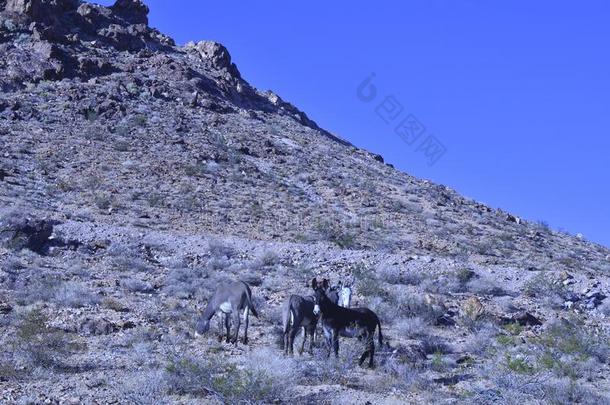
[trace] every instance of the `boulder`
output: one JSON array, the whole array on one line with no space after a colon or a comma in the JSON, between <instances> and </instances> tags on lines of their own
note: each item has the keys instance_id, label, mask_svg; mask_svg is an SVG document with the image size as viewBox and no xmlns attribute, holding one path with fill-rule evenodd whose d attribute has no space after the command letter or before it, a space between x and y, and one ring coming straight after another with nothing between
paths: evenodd
<instances>
[{"instance_id":1,"label":"boulder","mask_svg":"<svg viewBox=\"0 0 610 405\"><path fill-rule=\"evenodd\" d=\"M26 15L32 17L39 12L40 6L40 0L7 0L4 7L6 12Z\"/></svg>"},{"instance_id":2,"label":"boulder","mask_svg":"<svg viewBox=\"0 0 610 405\"><path fill-rule=\"evenodd\" d=\"M478 298L473 296L467 299L462 305L462 316L466 317L474 321L481 317L484 314L485 310L483 305Z\"/></svg>"},{"instance_id":3,"label":"boulder","mask_svg":"<svg viewBox=\"0 0 610 405\"><path fill-rule=\"evenodd\" d=\"M226 47L219 43L214 41L201 41L194 45L195 48L203 59L209 61L213 67L219 70L225 70L233 76L239 78L240 74L235 64L232 63L230 55Z\"/></svg>"},{"instance_id":4,"label":"boulder","mask_svg":"<svg viewBox=\"0 0 610 405\"><path fill-rule=\"evenodd\" d=\"M118 330L118 327L116 325L105 319L101 318L102 319L85 319L81 324L79 328L79 332L83 334L90 335L107 335L112 333Z\"/></svg>"},{"instance_id":5,"label":"boulder","mask_svg":"<svg viewBox=\"0 0 610 405\"><path fill-rule=\"evenodd\" d=\"M513 222L517 224L521 224L521 220L519 217L509 214L507 214L506 219L509 222Z\"/></svg>"},{"instance_id":6,"label":"boulder","mask_svg":"<svg viewBox=\"0 0 610 405\"><path fill-rule=\"evenodd\" d=\"M537 326L542 325L542 321L530 313L528 312L523 312L525 313L518 314L512 317L511 319L512 323L517 323L522 326Z\"/></svg>"},{"instance_id":7,"label":"boulder","mask_svg":"<svg viewBox=\"0 0 610 405\"><path fill-rule=\"evenodd\" d=\"M13 309L13 308L10 304L6 303L2 302L4 303L0 303L0 314L6 314L10 313Z\"/></svg>"},{"instance_id":8,"label":"boulder","mask_svg":"<svg viewBox=\"0 0 610 405\"><path fill-rule=\"evenodd\" d=\"M132 24L141 24L148 25L148 17L149 9L146 5L142 0L117 0L111 9L116 15L128 22Z\"/></svg>"},{"instance_id":9,"label":"boulder","mask_svg":"<svg viewBox=\"0 0 610 405\"><path fill-rule=\"evenodd\" d=\"M4 8L6 12L22 15L26 16L35 21L50 20L67 11L74 10L77 8L80 2L79 0L6 0L6 4Z\"/></svg>"}]
</instances>

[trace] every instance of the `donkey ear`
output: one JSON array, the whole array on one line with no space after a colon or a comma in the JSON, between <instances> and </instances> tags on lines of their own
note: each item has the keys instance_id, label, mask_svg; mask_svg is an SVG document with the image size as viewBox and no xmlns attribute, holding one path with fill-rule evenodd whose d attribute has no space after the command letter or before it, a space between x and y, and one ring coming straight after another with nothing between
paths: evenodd
<instances>
[{"instance_id":1,"label":"donkey ear","mask_svg":"<svg viewBox=\"0 0 610 405\"><path fill-rule=\"evenodd\" d=\"M322 285L324 289L328 289L329 288L329 284L330 284L328 279L323 279Z\"/></svg>"},{"instance_id":2,"label":"donkey ear","mask_svg":"<svg viewBox=\"0 0 610 405\"><path fill-rule=\"evenodd\" d=\"M317 280L315 277L312 279L311 286L314 290L315 289L317 288Z\"/></svg>"}]
</instances>

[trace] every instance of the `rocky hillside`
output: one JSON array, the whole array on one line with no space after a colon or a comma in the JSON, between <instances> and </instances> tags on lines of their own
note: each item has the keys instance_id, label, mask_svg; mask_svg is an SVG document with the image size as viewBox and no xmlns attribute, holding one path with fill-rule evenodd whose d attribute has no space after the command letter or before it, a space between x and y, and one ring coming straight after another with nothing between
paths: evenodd
<instances>
[{"instance_id":1,"label":"rocky hillside","mask_svg":"<svg viewBox=\"0 0 610 405\"><path fill-rule=\"evenodd\" d=\"M139 0L118 0L111 8L74 0L0 0L0 322L2 333L0 364L0 401L11 403L126 403L292 402L303 403L462 402L605 403L609 394L610 249L464 198L449 188L411 177L384 163L383 157L360 149L322 129L305 114L275 94L254 89L242 77L225 46L208 40L177 47L172 39L148 26L148 7ZM304 286L313 275L354 282L355 300L378 311L389 341L379 352L377 370L362 370L355 365L359 342L342 341L341 359L327 362L320 346L311 357L283 358L279 345L279 307L290 292L308 293ZM251 347L215 343L214 337L193 335L194 320L219 280L242 278L251 284L262 316L253 322Z\"/></svg>"}]
</instances>

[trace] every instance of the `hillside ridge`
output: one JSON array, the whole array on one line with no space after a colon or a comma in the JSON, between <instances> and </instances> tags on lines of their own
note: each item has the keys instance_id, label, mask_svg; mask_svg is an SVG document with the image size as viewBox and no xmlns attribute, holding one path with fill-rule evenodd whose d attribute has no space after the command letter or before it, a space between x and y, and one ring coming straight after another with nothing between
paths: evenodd
<instances>
[{"instance_id":1,"label":"hillside ridge","mask_svg":"<svg viewBox=\"0 0 610 405\"><path fill-rule=\"evenodd\" d=\"M0 293L0 384L0 402L51 403L125 402L232 403L398 402L435 403L494 403L511 400L541 404L540 395L558 404L573 401L601 403L607 398L610 274L610 249L468 199L448 187L416 178L387 165L381 156L359 148L321 128L303 112L271 91L259 91L246 82L224 45L209 40L177 46L171 38L148 25L148 7L140 0L117 0L111 8L77 0L0 0ZM321 344L311 356L281 357L281 305L292 293L308 294L313 276L352 285L356 304L371 308L380 316L386 342L377 351L378 370L360 370L352 359L361 349L356 339L343 339L340 359L328 362ZM250 347L217 343L214 335L195 336L195 320L219 283L240 278L251 285L260 319L251 320Z\"/></svg>"}]
</instances>

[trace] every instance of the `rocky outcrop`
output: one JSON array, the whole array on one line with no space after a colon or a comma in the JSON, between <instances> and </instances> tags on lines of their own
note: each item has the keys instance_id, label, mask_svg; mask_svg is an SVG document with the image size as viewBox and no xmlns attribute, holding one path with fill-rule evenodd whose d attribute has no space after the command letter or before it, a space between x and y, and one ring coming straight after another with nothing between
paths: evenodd
<instances>
[{"instance_id":1,"label":"rocky outcrop","mask_svg":"<svg viewBox=\"0 0 610 405\"><path fill-rule=\"evenodd\" d=\"M144 4L142 0L117 0L111 9L116 15L122 18L132 24L141 24L148 25L148 18L149 8Z\"/></svg>"},{"instance_id":2,"label":"rocky outcrop","mask_svg":"<svg viewBox=\"0 0 610 405\"><path fill-rule=\"evenodd\" d=\"M135 52L143 50L157 51L171 48L175 44L172 40L148 26L148 8L141 0L119 0L110 8L74 0L9 0L0 4L3 11L1 15L7 22L0 24L0 52L7 55L6 66L7 77L0 76L2 87L9 90L19 88L22 83L78 77L85 79L110 74L116 70L108 59L102 60L94 55L100 53L100 49L107 48L111 51L122 51ZM19 42L10 41L19 37Z\"/></svg>"}]
</instances>

